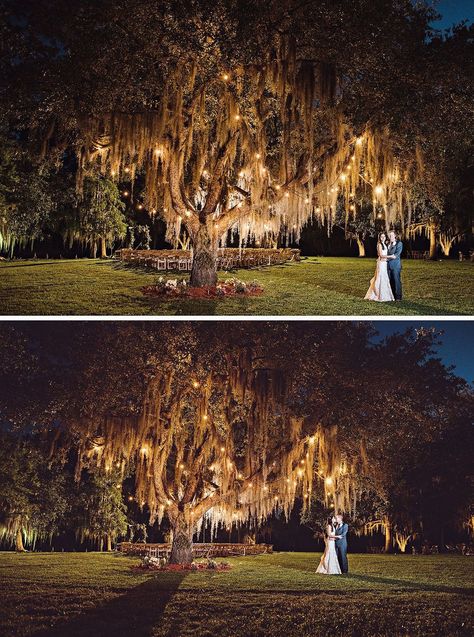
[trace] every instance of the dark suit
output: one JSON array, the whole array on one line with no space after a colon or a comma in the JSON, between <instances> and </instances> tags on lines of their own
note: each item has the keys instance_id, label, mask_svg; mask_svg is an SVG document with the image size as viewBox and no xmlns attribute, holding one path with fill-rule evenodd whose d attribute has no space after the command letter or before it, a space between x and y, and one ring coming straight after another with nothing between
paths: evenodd
<instances>
[{"instance_id":1,"label":"dark suit","mask_svg":"<svg viewBox=\"0 0 474 637\"><path fill-rule=\"evenodd\" d=\"M403 243L398 240L394 245L390 244L388 247L388 255L392 255L396 258L387 260L388 274L393 294L396 300L402 300L401 266L401 255L403 248Z\"/></svg>"},{"instance_id":2,"label":"dark suit","mask_svg":"<svg viewBox=\"0 0 474 637\"><path fill-rule=\"evenodd\" d=\"M336 527L334 535L341 537L335 540L335 546L338 559L342 573L348 573L347 546L347 542L348 524L344 523L340 526Z\"/></svg>"}]
</instances>

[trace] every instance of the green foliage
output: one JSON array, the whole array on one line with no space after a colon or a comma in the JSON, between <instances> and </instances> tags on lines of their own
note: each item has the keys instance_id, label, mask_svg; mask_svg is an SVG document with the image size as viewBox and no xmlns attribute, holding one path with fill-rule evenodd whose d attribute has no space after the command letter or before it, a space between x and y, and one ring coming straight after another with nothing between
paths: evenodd
<instances>
[{"instance_id":1,"label":"green foliage","mask_svg":"<svg viewBox=\"0 0 474 637\"><path fill-rule=\"evenodd\" d=\"M92 255L95 259L97 251L97 244L99 240L112 244L116 239L124 237L126 232L126 227L124 215L125 205L121 200L119 191L116 184L107 178L99 177L89 177L85 180L83 195L79 201L78 212L79 216L76 237L86 242L91 248Z\"/></svg>"},{"instance_id":2,"label":"green foliage","mask_svg":"<svg viewBox=\"0 0 474 637\"><path fill-rule=\"evenodd\" d=\"M125 536L127 529L126 507L123 501L121 485L122 479L118 471L105 472L97 471L83 476L77 487L77 493L74 504L73 513L78 535L82 542L86 539L92 541L101 551L106 540L114 541L120 536Z\"/></svg>"},{"instance_id":3,"label":"green foliage","mask_svg":"<svg viewBox=\"0 0 474 637\"><path fill-rule=\"evenodd\" d=\"M0 252L8 250L12 251L16 244L25 244L43 236L56 205L55 194L51 189L52 172L50 167L44 163L34 163L30 160L26 151L17 143L2 135L0 146Z\"/></svg>"},{"instance_id":4,"label":"green foliage","mask_svg":"<svg viewBox=\"0 0 474 637\"><path fill-rule=\"evenodd\" d=\"M0 438L0 513L1 519L0 536L14 544L20 531L27 545L34 547L37 538L50 538L57 533L64 522L69 506L66 490L67 475L62 468L56 464L49 464L45 454L38 445L31 440L22 440L5 433Z\"/></svg>"}]
</instances>

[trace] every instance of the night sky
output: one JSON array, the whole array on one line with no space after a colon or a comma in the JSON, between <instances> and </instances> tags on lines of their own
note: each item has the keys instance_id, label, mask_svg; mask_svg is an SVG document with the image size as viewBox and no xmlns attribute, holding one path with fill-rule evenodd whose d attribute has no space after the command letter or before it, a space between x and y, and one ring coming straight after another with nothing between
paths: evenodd
<instances>
[{"instance_id":1,"label":"night sky","mask_svg":"<svg viewBox=\"0 0 474 637\"><path fill-rule=\"evenodd\" d=\"M402 321L378 321L374 322L374 326L381 336L386 336L396 332L403 332L406 328L434 327L437 331L444 332L441 338L442 343L439 347L438 352L439 356L445 365L455 365L455 372L470 382L474 382L474 322L458 320L452 321L406 321Z\"/></svg>"},{"instance_id":2,"label":"night sky","mask_svg":"<svg viewBox=\"0 0 474 637\"><path fill-rule=\"evenodd\" d=\"M438 12L442 15L442 19L433 23L434 27L444 29L449 28L465 19L468 19L470 23L474 21L474 0L442 0L435 5Z\"/></svg>"}]
</instances>

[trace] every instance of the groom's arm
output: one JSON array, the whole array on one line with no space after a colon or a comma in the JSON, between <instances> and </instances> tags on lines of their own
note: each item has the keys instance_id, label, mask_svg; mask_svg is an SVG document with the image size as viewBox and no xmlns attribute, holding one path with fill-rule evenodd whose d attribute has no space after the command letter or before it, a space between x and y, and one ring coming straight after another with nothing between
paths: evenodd
<instances>
[{"instance_id":1,"label":"groom's arm","mask_svg":"<svg viewBox=\"0 0 474 637\"><path fill-rule=\"evenodd\" d=\"M396 245L394 254L394 258L400 258L403 248L403 244L400 240Z\"/></svg>"},{"instance_id":2,"label":"groom's arm","mask_svg":"<svg viewBox=\"0 0 474 637\"><path fill-rule=\"evenodd\" d=\"M348 525L346 524L344 524L340 533L336 536L338 539L342 539L345 538L348 532Z\"/></svg>"}]
</instances>

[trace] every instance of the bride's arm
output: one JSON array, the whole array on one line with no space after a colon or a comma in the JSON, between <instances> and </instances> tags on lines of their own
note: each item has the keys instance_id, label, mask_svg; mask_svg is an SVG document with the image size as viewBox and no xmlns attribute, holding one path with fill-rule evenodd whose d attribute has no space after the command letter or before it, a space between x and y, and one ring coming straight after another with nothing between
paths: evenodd
<instances>
[{"instance_id":1,"label":"bride's arm","mask_svg":"<svg viewBox=\"0 0 474 637\"><path fill-rule=\"evenodd\" d=\"M387 259L387 257L383 255L382 251L382 247L380 243L377 243L377 252L378 256L381 261L386 261Z\"/></svg>"}]
</instances>

